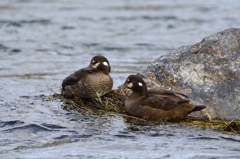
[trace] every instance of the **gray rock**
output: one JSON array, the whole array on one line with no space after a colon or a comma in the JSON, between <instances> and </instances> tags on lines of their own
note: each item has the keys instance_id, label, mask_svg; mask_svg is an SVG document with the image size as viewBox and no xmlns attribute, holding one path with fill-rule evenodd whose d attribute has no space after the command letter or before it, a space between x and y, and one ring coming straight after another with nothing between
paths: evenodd
<instances>
[{"instance_id":1,"label":"gray rock","mask_svg":"<svg viewBox=\"0 0 240 159\"><path fill-rule=\"evenodd\" d=\"M210 120L213 119L240 120L240 29L231 28L207 37L200 42L195 44L196 45L183 46L175 50L164 56L160 57L154 61L152 63L144 72L138 75L144 79L149 87L160 87L184 93L188 95L191 103L204 105L208 106L205 110L200 113L193 114L193 116L202 117L200 118L208 117Z\"/></svg>"}]
</instances>

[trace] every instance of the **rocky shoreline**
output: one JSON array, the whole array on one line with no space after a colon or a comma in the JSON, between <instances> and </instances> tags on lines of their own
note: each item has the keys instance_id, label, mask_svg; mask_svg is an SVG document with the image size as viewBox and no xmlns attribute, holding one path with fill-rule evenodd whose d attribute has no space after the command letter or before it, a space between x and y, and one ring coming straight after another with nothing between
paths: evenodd
<instances>
[{"instance_id":1,"label":"rocky shoreline","mask_svg":"<svg viewBox=\"0 0 240 159\"><path fill-rule=\"evenodd\" d=\"M240 120L240 29L236 28L231 28L207 37L200 42L193 45L183 46L153 61L153 62L144 72L137 74L145 80L149 88L154 87L160 87L177 91L187 94L190 100L193 104L201 104L209 106L201 113L191 114L196 117L212 119L237 120Z\"/></svg>"}]
</instances>

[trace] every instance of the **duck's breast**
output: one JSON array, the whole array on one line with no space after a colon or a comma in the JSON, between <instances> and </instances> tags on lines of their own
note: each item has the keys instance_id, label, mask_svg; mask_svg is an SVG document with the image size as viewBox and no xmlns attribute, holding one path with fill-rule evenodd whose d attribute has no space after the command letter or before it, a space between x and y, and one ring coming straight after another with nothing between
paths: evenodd
<instances>
[{"instance_id":1,"label":"duck's breast","mask_svg":"<svg viewBox=\"0 0 240 159\"><path fill-rule=\"evenodd\" d=\"M112 78L108 75L101 73L94 73L96 74L91 74L84 79L81 80L79 84L80 85L82 85L82 92L83 96L96 97L104 95L110 92L112 88L113 84L113 82Z\"/></svg>"}]
</instances>

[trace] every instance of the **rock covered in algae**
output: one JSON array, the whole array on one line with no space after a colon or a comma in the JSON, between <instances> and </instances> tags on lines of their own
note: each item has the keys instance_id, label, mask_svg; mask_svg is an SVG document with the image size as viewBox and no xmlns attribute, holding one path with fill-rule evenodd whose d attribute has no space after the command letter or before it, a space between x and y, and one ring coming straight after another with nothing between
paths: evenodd
<instances>
[{"instance_id":1,"label":"rock covered in algae","mask_svg":"<svg viewBox=\"0 0 240 159\"><path fill-rule=\"evenodd\" d=\"M240 29L231 28L207 37L200 42L193 45L183 46L165 55L160 57L154 61L152 63L144 72L138 75L144 79L149 87L160 87L177 91L187 94L192 104L201 104L209 106L201 113L193 114L193 116L206 117L213 119L240 120Z\"/></svg>"}]
</instances>

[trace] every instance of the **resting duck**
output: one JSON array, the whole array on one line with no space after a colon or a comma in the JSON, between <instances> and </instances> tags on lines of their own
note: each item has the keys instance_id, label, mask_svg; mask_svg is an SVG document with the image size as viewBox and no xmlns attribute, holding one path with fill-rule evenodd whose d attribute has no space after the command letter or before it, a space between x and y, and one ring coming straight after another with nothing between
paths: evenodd
<instances>
[{"instance_id":1,"label":"resting duck","mask_svg":"<svg viewBox=\"0 0 240 159\"><path fill-rule=\"evenodd\" d=\"M136 75L130 75L125 82L125 86L133 91L130 95L125 101L125 111L130 115L134 116L148 120L157 121L166 121L175 122L179 121L184 118L189 114L194 111L198 111L207 107L202 105L196 106L189 103L189 100L185 99L187 96L181 93L175 92L169 90L159 89L148 89L145 83L142 78Z\"/></svg>"},{"instance_id":2,"label":"resting duck","mask_svg":"<svg viewBox=\"0 0 240 159\"><path fill-rule=\"evenodd\" d=\"M76 97L83 98L94 98L102 96L110 92L112 88L113 84L113 80L112 79L109 75L111 69L108 59L103 56L96 56L91 59L89 67L83 68L75 72L64 79L62 83L62 93L65 97L66 98L72 98Z\"/></svg>"}]
</instances>

